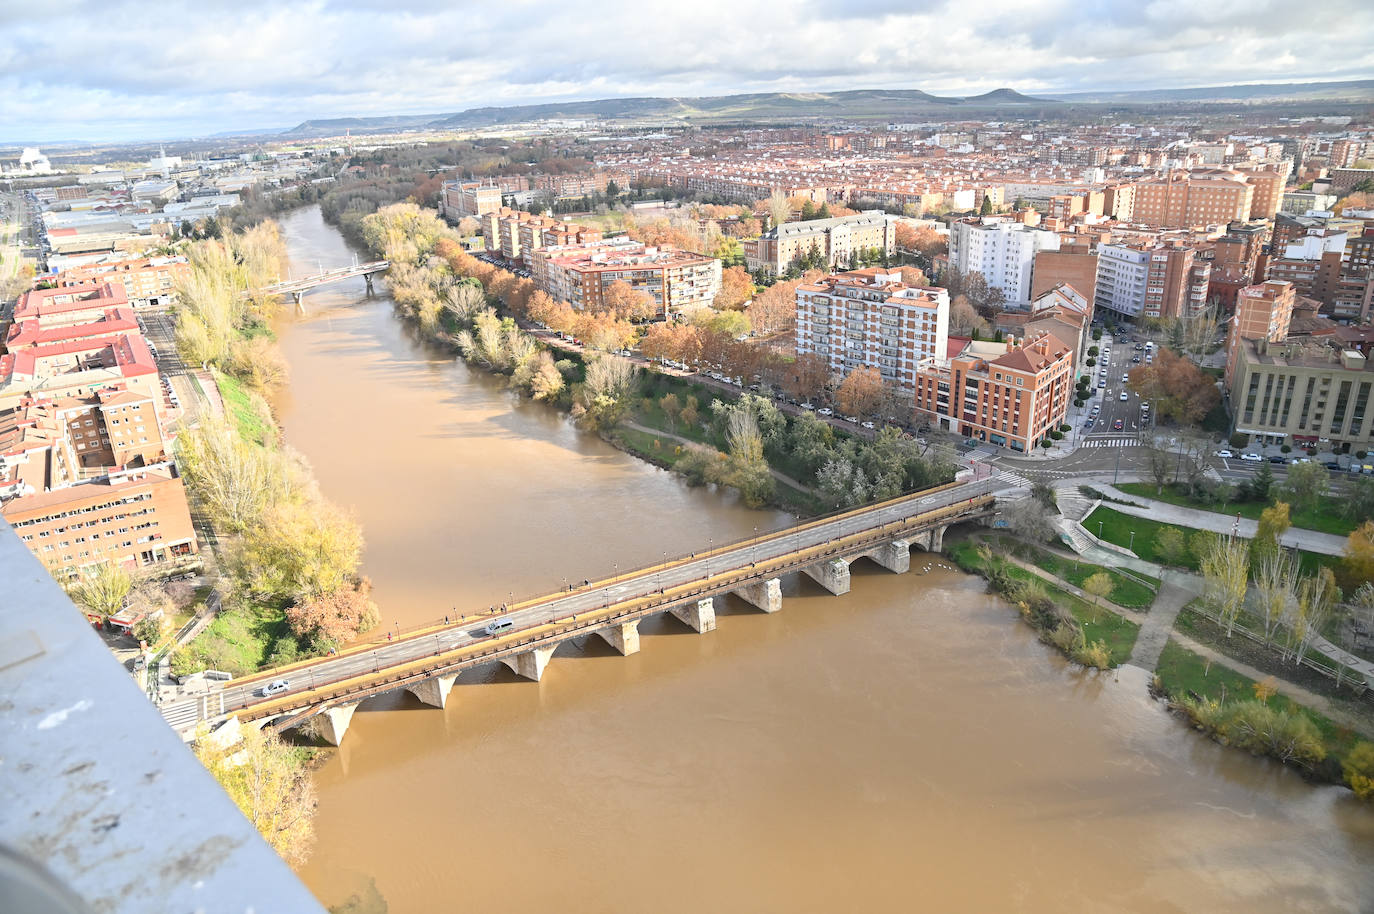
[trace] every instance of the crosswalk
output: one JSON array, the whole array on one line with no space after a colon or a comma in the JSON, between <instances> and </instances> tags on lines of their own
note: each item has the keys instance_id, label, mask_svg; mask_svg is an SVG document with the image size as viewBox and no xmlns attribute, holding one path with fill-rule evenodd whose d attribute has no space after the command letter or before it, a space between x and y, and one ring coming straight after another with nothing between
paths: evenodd
<instances>
[{"instance_id":1,"label":"crosswalk","mask_svg":"<svg viewBox=\"0 0 1374 914\"><path fill-rule=\"evenodd\" d=\"M1098 437L1094 436L1086 439L1078 446L1083 447L1122 447L1137 446L1141 444L1140 439L1133 437L1121 437L1117 436L1109 437Z\"/></svg>"}]
</instances>

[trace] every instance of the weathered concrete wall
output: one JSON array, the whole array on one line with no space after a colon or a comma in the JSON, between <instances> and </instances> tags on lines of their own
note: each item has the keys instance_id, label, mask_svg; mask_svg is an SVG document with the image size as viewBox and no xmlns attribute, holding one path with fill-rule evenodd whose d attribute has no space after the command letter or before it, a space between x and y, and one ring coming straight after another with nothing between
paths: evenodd
<instances>
[{"instance_id":1,"label":"weathered concrete wall","mask_svg":"<svg viewBox=\"0 0 1374 914\"><path fill-rule=\"evenodd\" d=\"M671 609L669 613L699 633L706 633L716 629L716 617L713 599L709 597L692 604Z\"/></svg>"},{"instance_id":2,"label":"weathered concrete wall","mask_svg":"<svg viewBox=\"0 0 1374 914\"><path fill-rule=\"evenodd\" d=\"M536 648L530 651L510 657L502 658L502 662L518 675L534 681L540 680L545 669L556 648L556 646Z\"/></svg>"},{"instance_id":3,"label":"weathered concrete wall","mask_svg":"<svg viewBox=\"0 0 1374 914\"><path fill-rule=\"evenodd\" d=\"M816 565L808 566L802 569L806 574L831 593L835 595L842 595L848 593L850 589L850 573L848 561L841 559L832 559Z\"/></svg>"},{"instance_id":4,"label":"weathered concrete wall","mask_svg":"<svg viewBox=\"0 0 1374 914\"><path fill-rule=\"evenodd\" d=\"M639 619L629 622L619 623L606 629L597 630L597 634L620 653L626 655L637 653L640 649L640 641L638 629Z\"/></svg>"},{"instance_id":5,"label":"weathered concrete wall","mask_svg":"<svg viewBox=\"0 0 1374 914\"><path fill-rule=\"evenodd\" d=\"M745 585L735 590L734 593L752 605L767 613L777 612L781 609L782 599L779 579L773 578L758 583Z\"/></svg>"},{"instance_id":6,"label":"weathered concrete wall","mask_svg":"<svg viewBox=\"0 0 1374 914\"><path fill-rule=\"evenodd\" d=\"M407 691L411 693L424 704L442 709L446 706L446 700L456 680L457 674L447 676L438 676L407 687Z\"/></svg>"},{"instance_id":7,"label":"weathered concrete wall","mask_svg":"<svg viewBox=\"0 0 1374 914\"><path fill-rule=\"evenodd\" d=\"M896 540L891 543L878 547L866 554L882 567L897 574L902 574L908 572L910 567L910 542L906 540Z\"/></svg>"},{"instance_id":8,"label":"weathered concrete wall","mask_svg":"<svg viewBox=\"0 0 1374 914\"><path fill-rule=\"evenodd\" d=\"M328 708L319 718L319 731L322 738L331 745L339 746L351 722L352 717L358 705L354 704L344 705Z\"/></svg>"}]
</instances>

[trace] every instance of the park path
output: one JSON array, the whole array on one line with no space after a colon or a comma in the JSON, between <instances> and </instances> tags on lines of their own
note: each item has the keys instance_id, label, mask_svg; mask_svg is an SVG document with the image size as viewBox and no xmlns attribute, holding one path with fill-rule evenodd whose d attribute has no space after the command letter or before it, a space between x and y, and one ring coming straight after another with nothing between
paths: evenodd
<instances>
[{"instance_id":1,"label":"park path","mask_svg":"<svg viewBox=\"0 0 1374 914\"><path fill-rule=\"evenodd\" d=\"M1155 600L1143 621L1129 660L1131 664L1153 671L1157 665L1163 649L1173 631L1176 618L1181 609L1201 592L1201 582L1193 576L1166 570L1160 578L1161 585Z\"/></svg>"}]
</instances>

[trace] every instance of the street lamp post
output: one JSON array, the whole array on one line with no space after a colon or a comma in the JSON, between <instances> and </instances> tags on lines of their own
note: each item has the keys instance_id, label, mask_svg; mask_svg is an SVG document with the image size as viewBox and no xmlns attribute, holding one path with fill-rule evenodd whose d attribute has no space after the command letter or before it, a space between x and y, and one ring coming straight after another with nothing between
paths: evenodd
<instances>
[{"instance_id":1,"label":"street lamp post","mask_svg":"<svg viewBox=\"0 0 1374 914\"><path fill-rule=\"evenodd\" d=\"M1099 539L1103 538L1102 537L1103 527L1104 522L1103 520L1099 520Z\"/></svg>"},{"instance_id":2,"label":"street lamp post","mask_svg":"<svg viewBox=\"0 0 1374 914\"><path fill-rule=\"evenodd\" d=\"M1130 536L1128 548L1133 551L1133 542L1135 530L1130 531Z\"/></svg>"}]
</instances>

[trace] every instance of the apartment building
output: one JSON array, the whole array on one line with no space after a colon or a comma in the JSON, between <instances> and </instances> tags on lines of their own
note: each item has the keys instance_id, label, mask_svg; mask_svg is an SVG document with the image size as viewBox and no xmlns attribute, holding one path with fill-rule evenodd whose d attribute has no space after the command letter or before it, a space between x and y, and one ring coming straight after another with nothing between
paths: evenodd
<instances>
[{"instance_id":1,"label":"apartment building","mask_svg":"<svg viewBox=\"0 0 1374 914\"><path fill-rule=\"evenodd\" d=\"M1264 339L1239 341L1228 385L1233 421L1233 431L1256 436L1262 443L1341 447L1347 445L1352 449L1368 449L1374 440L1374 413L1369 408L1371 391L1374 387L1374 371L1365 355L1354 349L1346 349L1313 339L1286 338L1274 343Z\"/></svg>"},{"instance_id":2,"label":"apartment building","mask_svg":"<svg viewBox=\"0 0 1374 914\"><path fill-rule=\"evenodd\" d=\"M1032 275L1035 258L1039 252L1060 250L1060 237L1057 233L1033 228L1007 217L987 216L956 220L950 226L948 263L961 273L980 272L990 288L1002 290L1008 304L1024 304L1032 298Z\"/></svg>"},{"instance_id":3,"label":"apartment building","mask_svg":"<svg viewBox=\"0 0 1374 914\"><path fill-rule=\"evenodd\" d=\"M1132 220L1149 226L1163 228L1185 228L1250 220L1256 187L1243 176L1231 171L1210 170L1190 172L1171 172L1159 178L1137 182Z\"/></svg>"},{"instance_id":4,"label":"apartment building","mask_svg":"<svg viewBox=\"0 0 1374 914\"><path fill-rule=\"evenodd\" d=\"M6 334L5 347L10 354L53 344L89 341L98 338L140 333L140 328L137 317L132 309L127 307L105 308L99 318L84 323L49 326L45 326L43 321L31 318L12 323Z\"/></svg>"},{"instance_id":5,"label":"apartment building","mask_svg":"<svg viewBox=\"0 0 1374 914\"><path fill-rule=\"evenodd\" d=\"M901 281L901 273L876 267L827 275L814 283L800 285L796 291L797 313L795 336L797 354L812 353L826 359L832 374L843 377L859 367L875 367L888 385L913 389L919 363L943 354L947 348L949 297L944 289L908 286Z\"/></svg>"},{"instance_id":6,"label":"apartment building","mask_svg":"<svg viewBox=\"0 0 1374 914\"><path fill-rule=\"evenodd\" d=\"M1039 251L1034 255L1030 296L1033 301L1062 283L1071 286L1091 302L1095 299L1098 256L1087 242L1072 244L1061 241L1061 248L1056 251L1049 250Z\"/></svg>"},{"instance_id":7,"label":"apartment building","mask_svg":"<svg viewBox=\"0 0 1374 914\"><path fill-rule=\"evenodd\" d=\"M1244 288L1236 297L1236 307L1230 323L1225 379L1229 385L1234 374L1241 342L1263 340L1273 343L1282 342L1288 335L1296 297L1296 288L1289 282L1270 280Z\"/></svg>"},{"instance_id":8,"label":"apartment building","mask_svg":"<svg viewBox=\"0 0 1374 914\"><path fill-rule=\"evenodd\" d=\"M124 289L127 300L136 306L157 306L171 303L175 298L177 284L190 276L190 265L185 257L160 257L156 258L138 258L99 263L68 269L54 276L50 281L60 288L78 287L92 284L119 283Z\"/></svg>"},{"instance_id":9,"label":"apartment building","mask_svg":"<svg viewBox=\"0 0 1374 914\"><path fill-rule=\"evenodd\" d=\"M0 513L28 548L50 569L77 569L107 561L131 567L145 567L189 558L199 552L183 484L172 463L113 470L103 476L60 488L14 497L0 503Z\"/></svg>"},{"instance_id":10,"label":"apartment building","mask_svg":"<svg viewBox=\"0 0 1374 914\"><path fill-rule=\"evenodd\" d=\"M86 397L47 399L25 398L0 413L0 512L34 553L51 568L76 568L106 560L138 566L195 554L197 547L182 483L165 455L166 445L153 399L121 386L103 389Z\"/></svg>"},{"instance_id":11,"label":"apartment building","mask_svg":"<svg viewBox=\"0 0 1374 914\"><path fill-rule=\"evenodd\" d=\"M501 256L508 261L531 265L534 252L549 246L587 244L602 240L602 232L595 228L534 215L524 211L501 208L482 216L482 232L486 249Z\"/></svg>"},{"instance_id":12,"label":"apartment building","mask_svg":"<svg viewBox=\"0 0 1374 914\"><path fill-rule=\"evenodd\" d=\"M814 248L831 268L843 267L851 263L851 258L865 251L876 249L890 257L896 250L896 219L879 211L867 211L856 215L787 223L775 227L753 242L745 242L743 246L748 268L752 271L762 269L776 275L784 272L795 262L806 255Z\"/></svg>"},{"instance_id":13,"label":"apartment building","mask_svg":"<svg viewBox=\"0 0 1374 914\"><path fill-rule=\"evenodd\" d=\"M606 242L551 247L533 252L531 273L540 287L554 297L567 301L577 310L601 311L606 290L615 282L622 281L651 296L656 304L659 319L675 318L709 306L721 289L722 268L718 259L668 247L650 247L621 238Z\"/></svg>"},{"instance_id":14,"label":"apartment building","mask_svg":"<svg viewBox=\"0 0 1374 914\"><path fill-rule=\"evenodd\" d=\"M1165 319L1192 316L1206 307L1211 267L1207 262L1196 258L1194 249L1175 242L1163 243L1121 243L1100 245L1098 249L1098 268L1094 306L1131 319L1146 318Z\"/></svg>"},{"instance_id":15,"label":"apartment building","mask_svg":"<svg viewBox=\"0 0 1374 914\"><path fill-rule=\"evenodd\" d=\"M467 217L479 218L502 208L502 188L490 182L474 181L445 181L441 187L439 208L442 215L454 221Z\"/></svg>"},{"instance_id":16,"label":"apartment building","mask_svg":"<svg viewBox=\"0 0 1374 914\"><path fill-rule=\"evenodd\" d=\"M138 334L123 334L35 345L0 357L0 408L4 408L25 397L44 398L80 397L91 395L106 387L121 386L161 403L157 367L144 339Z\"/></svg>"},{"instance_id":17,"label":"apartment building","mask_svg":"<svg viewBox=\"0 0 1374 914\"><path fill-rule=\"evenodd\" d=\"M111 308L128 308L130 302L124 286L106 281L93 281L58 288L30 290L19 297L13 312L13 322L33 321L44 329L101 320Z\"/></svg>"},{"instance_id":18,"label":"apartment building","mask_svg":"<svg viewBox=\"0 0 1374 914\"><path fill-rule=\"evenodd\" d=\"M1319 212L1331 210L1338 198L1333 194L1321 194L1309 191L1291 191L1283 194L1280 206L1280 213L1295 215L1303 215L1309 212Z\"/></svg>"},{"instance_id":19,"label":"apartment building","mask_svg":"<svg viewBox=\"0 0 1374 914\"><path fill-rule=\"evenodd\" d=\"M1092 301L1069 283L1059 283L1036 297L1027 310L1003 310L993 317L993 328L1008 336L1027 338L1046 331L1070 345L1074 353L1073 362L1076 371L1083 365L1091 340Z\"/></svg>"},{"instance_id":20,"label":"apartment building","mask_svg":"<svg viewBox=\"0 0 1374 914\"><path fill-rule=\"evenodd\" d=\"M1073 347L1049 332L1035 331L1022 340L1013 337L1002 343L970 340L951 340L951 353L924 361L917 370L914 411L942 429L1019 452L1028 452L1064 423L1073 384Z\"/></svg>"}]
</instances>

